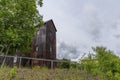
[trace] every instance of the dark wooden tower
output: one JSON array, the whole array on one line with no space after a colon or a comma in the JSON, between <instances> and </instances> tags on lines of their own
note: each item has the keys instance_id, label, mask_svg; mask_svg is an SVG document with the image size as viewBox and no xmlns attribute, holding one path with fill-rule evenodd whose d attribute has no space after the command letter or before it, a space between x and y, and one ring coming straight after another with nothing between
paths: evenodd
<instances>
[{"instance_id":1,"label":"dark wooden tower","mask_svg":"<svg viewBox=\"0 0 120 80\"><path fill-rule=\"evenodd\" d=\"M32 49L33 49L32 53L32 57L34 58L47 59L56 60L56 33L57 31L54 24L52 20L48 20L50 21L46 21L42 27L40 27L36 33L36 35L33 40L32 43ZM35 65L45 65L50 66L50 63L49 62L41 61L34 61L36 60L32 61L32 64Z\"/></svg>"}]
</instances>

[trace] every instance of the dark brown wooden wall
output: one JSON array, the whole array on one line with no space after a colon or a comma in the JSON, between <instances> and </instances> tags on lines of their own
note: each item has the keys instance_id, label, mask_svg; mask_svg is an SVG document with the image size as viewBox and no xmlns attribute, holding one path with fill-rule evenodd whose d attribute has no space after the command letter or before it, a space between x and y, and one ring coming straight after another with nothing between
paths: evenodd
<instances>
[{"instance_id":1,"label":"dark brown wooden wall","mask_svg":"<svg viewBox=\"0 0 120 80\"><path fill-rule=\"evenodd\" d=\"M44 26L40 27L38 30L39 34L36 34L35 38L33 39L32 46L32 55L31 56L35 58L39 58L48 59L55 60L56 58L56 31L57 31L54 24L52 20L48 20L50 21L45 22ZM33 61L33 64L41 64L39 65L43 64L47 65L50 64L50 63L42 61L38 62L40 61Z\"/></svg>"}]
</instances>

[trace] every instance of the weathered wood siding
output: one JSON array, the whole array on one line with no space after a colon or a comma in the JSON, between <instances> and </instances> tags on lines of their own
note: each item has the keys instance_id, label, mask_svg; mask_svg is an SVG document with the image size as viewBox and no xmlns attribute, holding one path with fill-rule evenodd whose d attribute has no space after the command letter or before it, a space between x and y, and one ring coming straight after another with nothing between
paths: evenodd
<instances>
[{"instance_id":1,"label":"weathered wood siding","mask_svg":"<svg viewBox=\"0 0 120 80\"><path fill-rule=\"evenodd\" d=\"M37 58L49 59L54 60L56 59L56 31L57 31L54 24L52 20L50 20L46 22L45 21L44 26L40 27L36 33L36 35L34 39L33 38L32 47L33 51L32 52L32 57ZM50 62L38 61L34 61L32 62L34 66L35 65L37 64L38 65L45 65L50 66Z\"/></svg>"}]
</instances>

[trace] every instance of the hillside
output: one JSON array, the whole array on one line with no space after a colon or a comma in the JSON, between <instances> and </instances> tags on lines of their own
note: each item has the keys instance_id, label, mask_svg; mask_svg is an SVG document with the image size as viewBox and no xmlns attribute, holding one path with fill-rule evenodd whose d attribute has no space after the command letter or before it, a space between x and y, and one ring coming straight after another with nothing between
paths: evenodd
<instances>
[{"instance_id":1,"label":"hillside","mask_svg":"<svg viewBox=\"0 0 120 80\"><path fill-rule=\"evenodd\" d=\"M7 67L0 69L0 80L101 80L99 79L95 79L98 77L94 77L81 71L74 70L62 69L49 69L45 68L35 67L33 69L23 68L18 69L14 67L15 68L10 68Z\"/></svg>"}]
</instances>

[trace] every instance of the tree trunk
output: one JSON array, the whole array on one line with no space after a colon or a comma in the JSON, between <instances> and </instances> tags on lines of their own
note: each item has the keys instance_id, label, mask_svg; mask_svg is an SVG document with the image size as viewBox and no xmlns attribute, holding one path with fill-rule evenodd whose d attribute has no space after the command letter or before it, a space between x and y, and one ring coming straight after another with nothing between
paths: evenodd
<instances>
[{"instance_id":1,"label":"tree trunk","mask_svg":"<svg viewBox=\"0 0 120 80\"><path fill-rule=\"evenodd\" d=\"M1 68L4 66L6 59L6 57L9 51L10 46L10 44L7 48L6 52L4 56L4 59L2 63Z\"/></svg>"},{"instance_id":2,"label":"tree trunk","mask_svg":"<svg viewBox=\"0 0 120 80\"><path fill-rule=\"evenodd\" d=\"M3 54L4 46L3 45L0 45L1 49L2 48L0 52L0 56L1 55Z\"/></svg>"}]
</instances>

